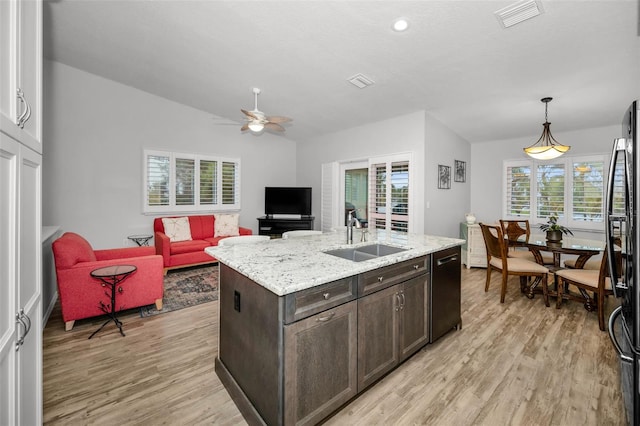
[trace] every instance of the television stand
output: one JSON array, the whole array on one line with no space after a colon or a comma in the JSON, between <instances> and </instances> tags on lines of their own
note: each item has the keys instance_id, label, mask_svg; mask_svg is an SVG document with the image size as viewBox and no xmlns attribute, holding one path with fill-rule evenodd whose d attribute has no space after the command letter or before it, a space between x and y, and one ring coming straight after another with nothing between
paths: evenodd
<instances>
[{"instance_id":1,"label":"television stand","mask_svg":"<svg viewBox=\"0 0 640 426\"><path fill-rule=\"evenodd\" d=\"M302 216L299 218L275 218L269 215L257 218L259 225L258 229L259 231L259 235L268 235L272 238L281 238L283 232L295 230L313 230L314 224L314 216Z\"/></svg>"}]
</instances>

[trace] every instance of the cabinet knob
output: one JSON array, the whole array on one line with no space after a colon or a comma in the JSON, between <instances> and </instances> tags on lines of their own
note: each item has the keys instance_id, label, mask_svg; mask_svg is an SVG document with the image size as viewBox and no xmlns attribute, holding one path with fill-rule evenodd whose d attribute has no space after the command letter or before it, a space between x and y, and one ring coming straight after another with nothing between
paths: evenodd
<instances>
[{"instance_id":1,"label":"cabinet knob","mask_svg":"<svg viewBox=\"0 0 640 426\"><path fill-rule=\"evenodd\" d=\"M378 276L378 282L382 283L381 282L383 281L384 277L382 276Z\"/></svg>"},{"instance_id":2,"label":"cabinet knob","mask_svg":"<svg viewBox=\"0 0 640 426\"><path fill-rule=\"evenodd\" d=\"M323 296L325 300L328 300L330 296L330 293L326 292L328 293L324 293Z\"/></svg>"},{"instance_id":3,"label":"cabinet knob","mask_svg":"<svg viewBox=\"0 0 640 426\"><path fill-rule=\"evenodd\" d=\"M418 270L419 269L419 265L417 264L415 265L413 265L414 270Z\"/></svg>"}]
</instances>

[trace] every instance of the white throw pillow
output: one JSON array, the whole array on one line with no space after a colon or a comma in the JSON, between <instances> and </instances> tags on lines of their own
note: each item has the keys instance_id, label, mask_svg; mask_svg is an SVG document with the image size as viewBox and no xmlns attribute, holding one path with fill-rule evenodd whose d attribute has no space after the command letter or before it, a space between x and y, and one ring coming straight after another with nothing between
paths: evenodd
<instances>
[{"instance_id":1,"label":"white throw pillow","mask_svg":"<svg viewBox=\"0 0 640 426\"><path fill-rule=\"evenodd\" d=\"M215 214L214 231L214 237L239 236L239 214Z\"/></svg>"},{"instance_id":2,"label":"white throw pillow","mask_svg":"<svg viewBox=\"0 0 640 426\"><path fill-rule=\"evenodd\" d=\"M188 217L180 217L176 218L162 218L164 228L164 232L169 238L171 242L186 241L192 240L192 239Z\"/></svg>"}]
</instances>

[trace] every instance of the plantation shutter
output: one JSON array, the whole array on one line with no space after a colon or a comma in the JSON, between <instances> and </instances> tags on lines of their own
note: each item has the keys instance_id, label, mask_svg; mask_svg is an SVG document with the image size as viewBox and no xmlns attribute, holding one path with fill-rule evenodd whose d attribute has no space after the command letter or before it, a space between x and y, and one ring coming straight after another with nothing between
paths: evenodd
<instances>
[{"instance_id":1,"label":"plantation shutter","mask_svg":"<svg viewBox=\"0 0 640 426\"><path fill-rule=\"evenodd\" d=\"M330 232L340 225L339 217L340 217L338 206L339 188L339 165L336 161L331 163L326 163L322 165L321 209L321 228L322 232Z\"/></svg>"},{"instance_id":2,"label":"plantation shutter","mask_svg":"<svg viewBox=\"0 0 640 426\"><path fill-rule=\"evenodd\" d=\"M369 166L369 228L388 229L404 232L408 232L409 220L409 160L395 161L391 160L383 162L375 158Z\"/></svg>"},{"instance_id":3,"label":"plantation shutter","mask_svg":"<svg viewBox=\"0 0 640 426\"><path fill-rule=\"evenodd\" d=\"M199 211L213 211L240 210L240 160L192 154L144 150L144 171L143 186L145 195L143 209L144 213L177 213Z\"/></svg>"},{"instance_id":4,"label":"plantation shutter","mask_svg":"<svg viewBox=\"0 0 640 426\"><path fill-rule=\"evenodd\" d=\"M180 158L176 158L176 164L175 177L176 175L175 189L176 205L194 205L195 203L194 181L195 177L195 161L192 159Z\"/></svg>"},{"instance_id":5,"label":"plantation shutter","mask_svg":"<svg viewBox=\"0 0 640 426\"><path fill-rule=\"evenodd\" d=\"M148 154L146 157L146 206L168 206L170 203L170 192L169 188L170 170L170 156Z\"/></svg>"},{"instance_id":6,"label":"plantation shutter","mask_svg":"<svg viewBox=\"0 0 640 426\"><path fill-rule=\"evenodd\" d=\"M520 165L516 166L507 166L506 173L506 216L523 217L527 217L530 215L531 195L531 169L530 165Z\"/></svg>"},{"instance_id":7,"label":"plantation shutter","mask_svg":"<svg viewBox=\"0 0 640 426\"><path fill-rule=\"evenodd\" d=\"M409 198L408 194L409 188L409 162L396 162L391 164L391 183L391 229L394 230L408 232L408 218Z\"/></svg>"},{"instance_id":8,"label":"plantation shutter","mask_svg":"<svg viewBox=\"0 0 640 426\"><path fill-rule=\"evenodd\" d=\"M386 179L387 175L385 163L380 163L378 164L371 164L369 167L369 188L370 192L369 201L369 228L380 229L386 229L387 196Z\"/></svg>"},{"instance_id":9,"label":"plantation shutter","mask_svg":"<svg viewBox=\"0 0 640 426\"><path fill-rule=\"evenodd\" d=\"M221 185L222 191L222 204L228 205L239 204L238 196L239 180L239 174L236 170L238 166L235 162L222 161L222 168Z\"/></svg>"},{"instance_id":10,"label":"plantation shutter","mask_svg":"<svg viewBox=\"0 0 640 426\"><path fill-rule=\"evenodd\" d=\"M561 218L565 218L565 204L564 200L565 186L565 166L562 162L558 164L541 164L537 166L537 172L536 176L537 190L536 202L538 219L544 219L553 215Z\"/></svg>"},{"instance_id":11,"label":"plantation shutter","mask_svg":"<svg viewBox=\"0 0 640 426\"><path fill-rule=\"evenodd\" d=\"M200 204L212 205L217 203L217 198L218 194L217 187L217 168L218 162L209 160L200 160Z\"/></svg>"},{"instance_id":12,"label":"plantation shutter","mask_svg":"<svg viewBox=\"0 0 640 426\"><path fill-rule=\"evenodd\" d=\"M604 183L604 161L583 161L573 163L573 186L572 201L573 203L572 216L573 221L581 221L602 222L604 217L603 205Z\"/></svg>"}]
</instances>

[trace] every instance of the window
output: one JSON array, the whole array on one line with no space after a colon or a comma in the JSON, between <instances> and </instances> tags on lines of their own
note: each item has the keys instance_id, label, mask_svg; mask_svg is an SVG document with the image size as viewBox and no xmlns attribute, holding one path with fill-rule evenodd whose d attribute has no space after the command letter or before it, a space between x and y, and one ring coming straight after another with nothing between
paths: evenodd
<instances>
[{"instance_id":1,"label":"window","mask_svg":"<svg viewBox=\"0 0 640 426\"><path fill-rule=\"evenodd\" d=\"M504 169L504 216L508 219L527 218L534 223L542 223L551 215L557 215L560 223L570 228L604 230L604 191L606 168L606 156L586 156L584 157L564 157L544 162L530 160L506 161Z\"/></svg>"},{"instance_id":2,"label":"window","mask_svg":"<svg viewBox=\"0 0 640 426\"><path fill-rule=\"evenodd\" d=\"M144 190L145 198L143 212L150 213L185 212L208 210L240 210L240 159L228 159L202 155L144 150Z\"/></svg>"}]
</instances>

